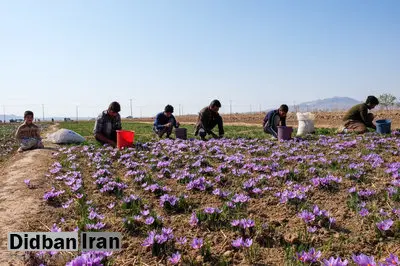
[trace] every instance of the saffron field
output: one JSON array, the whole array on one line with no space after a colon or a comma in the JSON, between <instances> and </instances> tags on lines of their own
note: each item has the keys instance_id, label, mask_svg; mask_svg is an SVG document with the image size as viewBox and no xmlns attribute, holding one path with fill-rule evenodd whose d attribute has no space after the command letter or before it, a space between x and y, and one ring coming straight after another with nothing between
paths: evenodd
<instances>
[{"instance_id":1,"label":"saffron field","mask_svg":"<svg viewBox=\"0 0 400 266\"><path fill-rule=\"evenodd\" d=\"M106 231L123 233L123 250L118 252L58 253L27 253L27 261L49 265L101 265L338 265L397 265L400 251L400 132L394 131L386 136L370 133L363 135L314 135L283 142L266 139L229 138L216 140L165 140L142 143L132 148L121 150L89 144L64 147L54 154L54 162L47 174L50 189L42 196L53 215L42 219L53 225L50 231ZM25 180L28 190L32 185L29 180Z\"/></svg>"}]
</instances>

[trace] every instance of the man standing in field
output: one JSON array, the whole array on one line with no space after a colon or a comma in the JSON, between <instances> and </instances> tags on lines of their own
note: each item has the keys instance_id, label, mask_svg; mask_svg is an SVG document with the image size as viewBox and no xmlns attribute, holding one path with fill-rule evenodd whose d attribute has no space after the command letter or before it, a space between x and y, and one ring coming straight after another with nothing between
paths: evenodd
<instances>
[{"instance_id":1,"label":"man standing in field","mask_svg":"<svg viewBox=\"0 0 400 266\"><path fill-rule=\"evenodd\" d=\"M199 114L197 123L195 127L195 136L199 135L203 141L205 138L208 133L215 138L222 138L224 134L223 121L221 117L218 112L221 105L220 100L213 100L210 105L202 109ZM218 124L219 135L218 136L211 130Z\"/></svg>"},{"instance_id":2,"label":"man standing in field","mask_svg":"<svg viewBox=\"0 0 400 266\"><path fill-rule=\"evenodd\" d=\"M277 138L278 134L278 126L286 126L286 117L289 109L287 105L286 104L282 104L279 109L270 111L267 113L263 121L263 126L264 132L270 134L275 138Z\"/></svg>"},{"instance_id":3,"label":"man standing in field","mask_svg":"<svg viewBox=\"0 0 400 266\"><path fill-rule=\"evenodd\" d=\"M344 133L349 133L353 132L361 134L366 132L369 130L366 128L371 128L376 130L376 126L373 124L374 116L372 113L368 113L368 109L369 111L379 104L379 100L374 96L368 96L365 103L358 104L352 107L345 115L343 119L344 123L344 128L339 132Z\"/></svg>"},{"instance_id":4,"label":"man standing in field","mask_svg":"<svg viewBox=\"0 0 400 266\"><path fill-rule=\"evenodd\" d=\"M167 138L170 138L170 135L172 132L173 127L178 128L180 124L176 120L174 116L171 114L175 111L174 110L173 106L169 105L168 105L164 107L164 112L162 112L158 113L156 117L154 123L153 130L161 139L165 133Z\"/></svg>"},{"instance_id":5,"label":"man standing in field","mask_svg":"<svg viewBox=\"0 0 400 266\"><path fill-rule=\"evenodd\" d=\"M94 136L96 140L103 144L108 144L115 147L117 139L116 130L121 130L121 119L119 113L121 109L119 102L112 102L109 106L107 110L104 111L97 117L94 128Z\"/></svg>"}]
</instances>

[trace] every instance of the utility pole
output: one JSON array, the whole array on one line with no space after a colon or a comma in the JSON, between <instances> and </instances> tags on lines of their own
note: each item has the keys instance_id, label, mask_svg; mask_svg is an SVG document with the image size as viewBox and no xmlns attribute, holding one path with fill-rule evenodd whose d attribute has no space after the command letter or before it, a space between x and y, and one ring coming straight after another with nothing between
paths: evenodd
<instances>
[{"instance_id":1,"label":"utility pole","mask_svg":"<svg viewBox=\"0 0 400 266\"><path fill-rule=\"evenodd\" d=\"M262 112L261 108L261 104L259 104L259 112L261 113Z\"/></svg>"},{"instance_id":2,"label":"utility pole","mask_svg":"<svg viewBox=\"0 0 400 266\"><path fill-rule=\"evenodd\" d=\"M179 116L181 116L181 104L179 104Z\"/></svg>"},{"instance_id":3,"label":"utility pole","mask_svg":"<svg viewBox=\"0 0 400 266\"><path fill-rule=\"evenodd\" d=\"M130 99L130 106L131 114L131 118L133 118L132 105L132 99Z\"/></svg>"},{"instance_id":4,"label":"utility pole","mask_svg":"<svg viewBox=\"0 0 400 266\"><path fill-rule=\"evenodd\" d=\"M78 104L76 107L76 122L78 122Z\"/></svg>"},{"instance_id":5,"label":"utility pole","mask_svg":"<svg viewBox=\"0 0 400 266\"><path fill-rule=\"evenodd\" d=\"M142 106L140 106L140 116L142 119Z\"/></svg>"},{"instance_id":6,"label":"utility pole","mask_svg":"<svg viewBox=\"0 0 400 266\"><path fill-rule=\"evenodd\" d=\"M232 100L230 100L230 115L232 115Z\"/></svg>"},{"instance_id":7,"label":"utility pole","mask_svg":"<svg viewBox=\"0 0 400 266\"><path fill-rule=\"evenodd\" d=\"M250 115L252 112L252 105L250 103Z\"/></svg>"},{"instance_id":8,"label":"utility pole","mask_svg":"<svg viewBox=\"0 0 400 266\"><path fill-rule=\"evenodd\" d=\"M5 105L3 105L3 119L4 117L3 123L6 123L5 112Z\"/></svg>"},{"instance_id":9,"label":"utility pole","mask_svg":"<svg viewBox=\"0 0 400 266\"><path fill-rule=\"evenodd\" d=\"M44 120L44 104L42 104L42 120L44 123L45 118Z\"/></svg>"}]
</instances>

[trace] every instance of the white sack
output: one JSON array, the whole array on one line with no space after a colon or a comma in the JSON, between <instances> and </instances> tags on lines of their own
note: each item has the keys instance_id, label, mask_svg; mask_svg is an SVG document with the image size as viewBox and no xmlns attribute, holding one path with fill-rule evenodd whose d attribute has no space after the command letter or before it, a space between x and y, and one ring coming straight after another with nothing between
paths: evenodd
<instances>
[{"instance_id":1,"label":"white sack","mask_svg":"<svg viewBox=\"0 0 400 266\"><path fill-rule=\"evenodd\" d=\"M313 114L309 112L305 113L301 113L297 112L298 128L297 132L297 136L299 136L315 132L314 125L314 118L315 118L314 114Z\"/></svg>"},{"instance_id":2,"label":"white sack","mask_svg":"<svg viewBox=\"0 0 400 266\"><path fill-rule=\"evenodd\" d=\"M81 143L85 141L85 138L79 134L71 130L65 129L61 129L55 132L56 133L49 134L47 138L52 142L58 144L64 144Z\"/></svg>"}]
</instances>

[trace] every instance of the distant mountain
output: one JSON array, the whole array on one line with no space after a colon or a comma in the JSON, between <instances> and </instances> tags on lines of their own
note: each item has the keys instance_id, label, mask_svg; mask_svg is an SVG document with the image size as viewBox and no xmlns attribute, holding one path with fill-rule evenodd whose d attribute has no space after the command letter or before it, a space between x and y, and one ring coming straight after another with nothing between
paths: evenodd
<instances>
[{"instance_id":1,"label":"distant mountain","mask_svg":"<svg viewBox=\"0 0 400 266\"><path fill-rule=\"evenodd\" d=\"M334 97L332 98L320 99L308 102L305 102L298 105L292 106L291 106L290 110L297 110L301 112L312 111L331 111L346 110L359 103L361 103L361 101L356 100L352 98L346 97Z\"/></svg>"}]
</instances>

